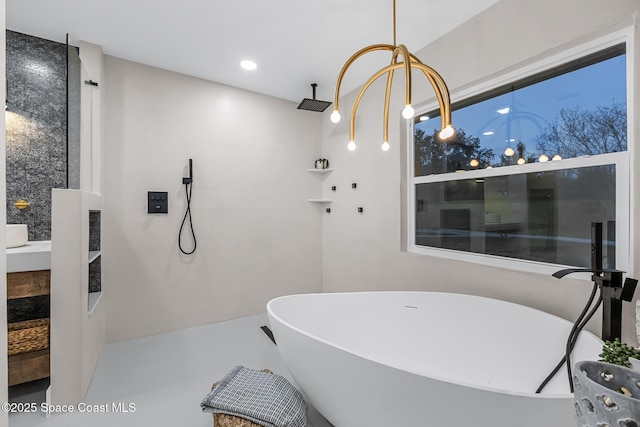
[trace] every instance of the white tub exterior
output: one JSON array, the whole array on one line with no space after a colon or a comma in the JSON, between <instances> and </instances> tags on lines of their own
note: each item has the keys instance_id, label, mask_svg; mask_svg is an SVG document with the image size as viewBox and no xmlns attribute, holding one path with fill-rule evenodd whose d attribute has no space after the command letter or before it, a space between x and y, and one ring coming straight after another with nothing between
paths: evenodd
<instances>
[{"instance_id":1,"label":"white tub exterior","mask_svg":"<svg viewBox=\"0 0 640 427\"><path fill-rule=\"evenodd\" d=\"M543 425L562 427L574 426L573 395L569 392L566 370L561 370L540 395L533 392L562 357L567 337L572 324L564 319L521 305L469 295L429 292L362 292L352 293L292 295L271 300L267 306L270 323L284 363L308 400L336 427L414 426L539 427ZM590 333L583 332L574 351L573 360L597 360L603 342Z\"/></svg>"}]
</instances>

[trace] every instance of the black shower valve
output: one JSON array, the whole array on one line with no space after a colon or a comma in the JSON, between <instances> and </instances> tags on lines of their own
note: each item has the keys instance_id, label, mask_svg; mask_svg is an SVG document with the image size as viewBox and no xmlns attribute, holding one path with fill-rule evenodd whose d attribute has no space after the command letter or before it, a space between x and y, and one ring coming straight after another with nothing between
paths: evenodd
<instances>
[{"instance_id":1,"label":"black shower valve","mask_svg":"<svg viewBox=\"0 0 640 427\"><path fill-rule=\"evenodd\" d=\"M168 192L148 191L148 213L151 214L155 213L168 214Z\"/></svg>"}]
</instances>

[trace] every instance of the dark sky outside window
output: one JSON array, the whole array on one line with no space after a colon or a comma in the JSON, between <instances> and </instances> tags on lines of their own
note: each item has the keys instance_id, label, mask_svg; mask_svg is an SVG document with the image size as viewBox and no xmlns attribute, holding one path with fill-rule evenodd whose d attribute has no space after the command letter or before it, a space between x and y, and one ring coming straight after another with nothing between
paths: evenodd
<instances>
[{"instance_id":1,"label":"dark sky outside window","mask_svg":"<svg viewBox=\"0 0 640 427\"><path fill-rule=\"evenodd\" d=\"M579 109L585 111L594 111L599 107L610 107L616 104L626 107L626 55L623 54L490 99L485 100L453 111L452 116L453 126L457 129L461 129L469 136L480 138L481 148L492 148L496 157L501 155L506 148L520 141L525 144L529 153L534 155L538 136L551 127L562 109ZM415 128L424 130L428 134L432 134L435 129L440 129L440 117L435 117L425 121L416 121ZM550 157L555 153L548 153Z\"/></svg>"}]
</instances>

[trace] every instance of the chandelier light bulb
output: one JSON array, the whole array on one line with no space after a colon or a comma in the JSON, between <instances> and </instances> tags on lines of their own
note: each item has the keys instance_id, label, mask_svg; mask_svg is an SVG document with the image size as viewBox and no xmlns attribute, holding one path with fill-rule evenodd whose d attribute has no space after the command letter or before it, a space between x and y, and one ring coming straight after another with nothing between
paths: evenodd
<instances>
[{"instance_id":1,"label":"chandelier light bulb","mask_svg":"<svg viewBox=\"0 0 640 427\"><path fill-rule=\"evenodd\" d=\"M410 105L406 105L402 111L402 115L404 118L408 120L413 118L415 116L415 112L414 108Z\"/></svg>"},{"instance_id":2,"label":"chandelier light bulb","mask_svg":"<svg viewBox=\"0 0 640 427\"><path fill-rule=\"evenodd\" d=\"M555 161L562 160L562 157L558 154L557 154L553 156L552 160Z\"/></svg>"},{"instance_id":3,"label":"chandelier light bulb","mask_svg":"<svg viewBox=\"0 0 640 427\"><path fill-rule=\"evenodd\" d=\"M476 159L472 159L469 164L470 164L471 167L477 167L479 165L479 161Z\"/></svg>"},{"instance_id":4,"label":"chandelier light bulb","mask_svg":"<svg viewBox=\"0 0 640 427\"><path fill-rule=\"evenodd\" d=\"M386 141L384 141L381 147L382 150L384 151L388 151L390 148L390 144Z\"/></svg>"},{"instance_id":5,"label":"chandelier light bulb","mask_svg":"<svg viewBox=\"0 0 640 427\"><path fill-rule=\"evenodd\" d=\"M506 149L505 149L504 153L507 157L511 157L512 156L515 154L515 150L513 148L509 147Z\"/></svg>"},{"instance_id":6,"label":"chandelier light bulb","mask_svg":"<svg viewBox=\"0 0 640 427\"><path fill-rule=\"evenodd\" d=\"M526 160L525 159L521 157L521 158L518 159L517 162L518 165L522 165L526 163Z\"/></svg>"},{"instance_id":7,"label":"chandelier light bulb","mask_svg":"<svg viewBox=\"0 0 640 427\"><path fill-rule=\"evenodd\" d=\"M538 160L540 161L538 162L547 162L549 161L549 157L544 154L541 154Z\"/></svg>"},{"instance_id":8,"label":"chandelier light bulb","mask_svg":"<svg viewBox=\"0 0 640 427\"><path fill-rule=\"evenodd\" d=\"M340 122L341 116L338 110L334 110L330 116L330 119L332 123L336 123Z\"/></svg>"},{"instance_id":9,"label":"chandelier light bulb","mask_svg":"<svg viewBox=\"0 0 640 427\"><path fill-rule=\"evenodd\" d=\"M453 136L455 132L454 128L450 125L449 125L440 131L439 135L440 139L445 140L452 137Z\"/></svg>"},{"instance_id":10,"label":"chandelier light bulb","mask_svg":"<svg viewBox=\"0 0 640 427\"><path fill-rule=\"evenodd\" d=\"M347 146L348 150L351 151L355 151L356 147L356 145L354 141L350 141Z\"/></svg>"}]
</instances>

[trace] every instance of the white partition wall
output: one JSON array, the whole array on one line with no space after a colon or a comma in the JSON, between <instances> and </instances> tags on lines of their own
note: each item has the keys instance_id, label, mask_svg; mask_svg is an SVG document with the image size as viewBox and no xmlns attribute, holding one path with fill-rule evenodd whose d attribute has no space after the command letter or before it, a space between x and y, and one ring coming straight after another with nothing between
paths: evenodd
<instances>
[{"instance_id":1,"label":"white partition wall","mask_svg":"<svg viewBox=\"0 0 640 427\"><path fill-rule=\"evenodd\" d=\"M51 377L50 404L75 404L81 402L85 396L105 342L105 316L104 306L100 298L89 298L90 229L89 220L90 212L102 211L102 197L85 191L60 189L53 190L52 199L51 307Z\"/></svg>"},{"instance_id":2,"label":"white partition wall","mask_svg":"<svg viewBox=\"0 0 640 427\"><path fill-rule=\"evenodd\" d=\"M4 402L8 401L7 356L7 333L6 310L6 299L0 297L0 352L3 356L0 359L0 400ZM0 134L0 170L0 197L2 200L6 199L5 150L5 131ZM5 0L0 0L0 25L2 29L0 38L2 46L6 46L5 35ZM1 256L0 263L0 287L6 291L6 258ZM6 228L3 227L0 231L0 247L6 247ZM8 414L5 412L0 412L0 427L8 425ZM0 208L0 218L6 223L6 206L3 204ZM0 56L1 63L5 64L6 50L4 47ZM0 68L0 80L5 76L5 65ZM5 119L4 116L0 119L1 127L5 129Z\"/></svg>"},{"instance_id":3,"label":"white partition wall","mask_svg":"<svg viewBox=\"0 0 640 427\"><path fill-rule=\"evenodd\" d=\"M82 81L81 124L81 175L80 188L98 194L102 194L102 120L104 99L102 95L104 81L103 76L103 52L100 46L80 40L79 47L79 52L82 63L81 77ZM89 80L92 84L86 84Z\"/></svg>"}]
</instances>

